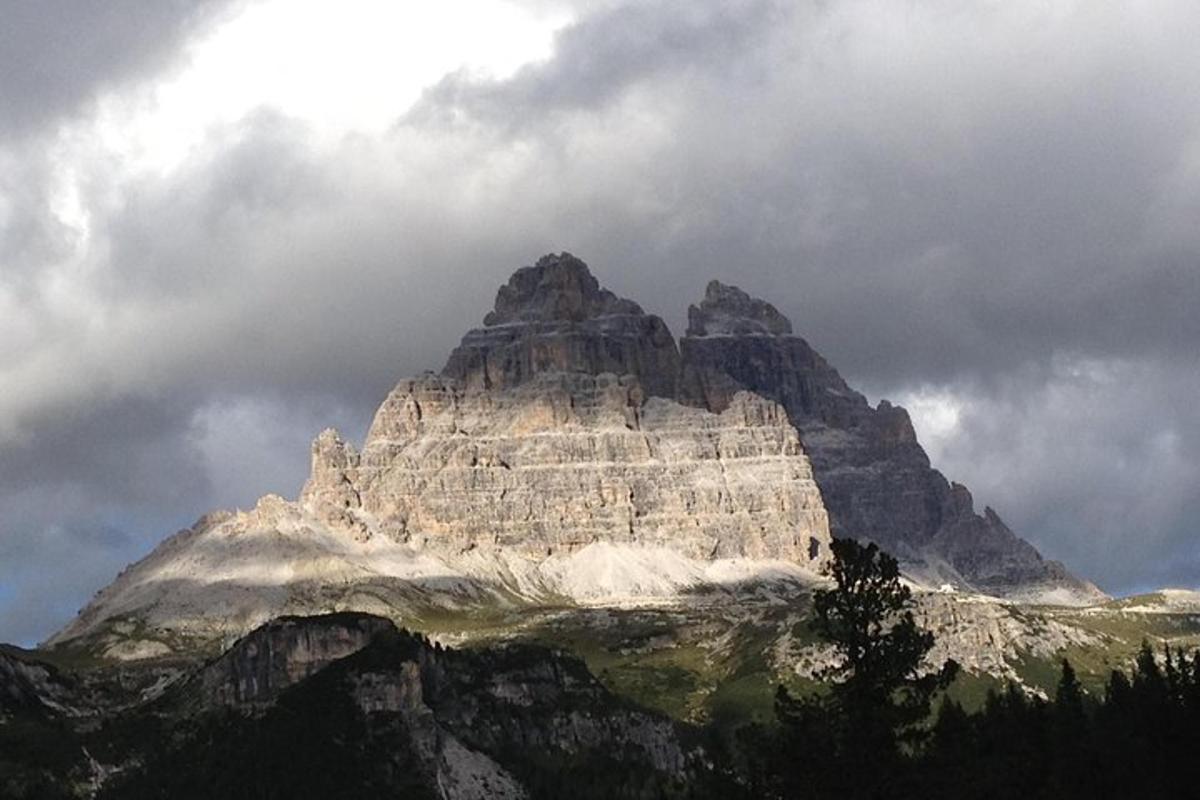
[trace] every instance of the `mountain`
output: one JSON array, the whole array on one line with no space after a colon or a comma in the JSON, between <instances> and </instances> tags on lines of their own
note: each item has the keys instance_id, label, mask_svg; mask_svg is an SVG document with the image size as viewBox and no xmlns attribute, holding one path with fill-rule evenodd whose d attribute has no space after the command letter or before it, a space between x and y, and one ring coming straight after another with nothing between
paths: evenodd
<instances>
[{"instance_id":1,"label":"mountain","mask_svg":"<svg viewBox=\"0 0 1200 800\"><path fill-rule=\"evenodd\" d=\"M633 376L648 395L671 398L719 414L743 391L779 403L800 435L802 449L810 461L834 535L873 540L902 559L910 574L936 586L945 583L1007 597L1081 603L1105 599L1096 587L1071 575L1060 563L1044 560L1031 545L1014 535L991 508L977 515L969 491L933 470L905 410L882 400L874 409L804 339L793 335L791 322L772 305L718 281L711 281L701 302L688 309L689 327L678 345L661 319L601 288L583 261L566 253L542 257L535 266L519 269L498 292L495 309L486 316L484 327L468 333L442 370L471 390L518 386L548 373L621 374Z\"/></svg>"},{"instance_id":2,"label":"mountain","mask_svg":"<svg viewBox=\"0 0 1200 800\"><path fill-rule=\"evenodd\" d=\"M931 468L905 411L884 401L874 408L810 347L772 305L716 281L689 314L689 329L678 345L662 319L600 287L583 261L563 252L518 270L498 292L495 307L451 354L442 372L401 380L379 408L360 452L333 430L313 442L311 476L295 502L268 495L252 511L209 514L120 575L48 644L82 646L106 658L133 659L216 649L275 616L361 610L402 620L474 607L641 604L709 591L733 596L765 582L799 594L819 577L831 534L874 539L900 557L913 580L1005 597L1079 603L1104 597L1009 531L991 509L977 515L968 492Z\"/></svg>"},{"instance_id":3,"label":"mountain","mask_svg":"<svg viewBox=\"0 0 1200 800\"><path fill-rule=\"evenodd\" d=\"M1200 597L1176 590L1113 601L1014 535L990 508L976 514L969 492L932 469L904 409L856 393L771 304L715 280L689 312L688 330L677 342L661 319L602 288L583 262L564 252L517 271L497 294L495 307L449 356L443 371L402 379L380 405L360 450L331 429L313 441L310 474L295 501L269 494L249 510L213 512L167 540L98 593L73 621L34 652L0 645L0 797L188 797L220 779L220 796L272 796L555 797L729 796L720 782L743 767L721 764L721 741L749 721L771 721L778 686L802 692L818 682L831 654L807 624L834 535L872 539L899 556L915 596L917 621L937 637L930 664L952 657L964 667L949 695L970 707L1006 683L1043 698L1053 691L1065 656L1090 692L1133 660L1143 640L1186 648L1200 646Z\"/></svg>"}]
</instances>

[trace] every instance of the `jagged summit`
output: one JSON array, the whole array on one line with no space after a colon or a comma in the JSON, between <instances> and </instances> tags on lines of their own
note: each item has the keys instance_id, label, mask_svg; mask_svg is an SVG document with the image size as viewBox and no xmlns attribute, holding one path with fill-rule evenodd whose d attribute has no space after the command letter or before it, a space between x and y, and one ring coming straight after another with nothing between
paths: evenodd
<instances>
[{"instance_id":1,"label":"jagged summit","mask_svg":"<svg viewBox=\"0 0 1200 800\"><path fill-rule=\"evenodd\" d=\"M688 336L726 335L792 335L791 321L768 302L752 297L738 287L711 280L707 286L705 296L699 305L691 305L688 309Z\"/></svg>"},{"instance_id":2,"label":"jagged summit","mask_svg":"<svg viewBox=\"0 0 1200 800\"><path fill-rule=\"evenodd\" d=\"M553 322L577 322L598 317L616 315L644 315L643 309L634 301L618 297L610 291L602 288L585 263L568 252L544 255L534 265L518 269L498 291L494 309L483 318L485 327L514 323Z\"/></svg>"},{"instance_id":3,"label":"jagged summit","mask_svg":"<svg viewBox=\"0 0 1200 800\"><path fill-rule=\"evenodd\" d=\"M645 313L638 304L602 288L583 261L567 253L543 256L535 265L519 269L498 292L494 310L485 317L484 327L469 331L447 361L442 374L459 380L468 391L493 390L515 387L547 372L578 372L594 375L606 373L633 375L648 395L674 399L680 359L675 339L661 317Z\"/></svg>"}]
</instances>

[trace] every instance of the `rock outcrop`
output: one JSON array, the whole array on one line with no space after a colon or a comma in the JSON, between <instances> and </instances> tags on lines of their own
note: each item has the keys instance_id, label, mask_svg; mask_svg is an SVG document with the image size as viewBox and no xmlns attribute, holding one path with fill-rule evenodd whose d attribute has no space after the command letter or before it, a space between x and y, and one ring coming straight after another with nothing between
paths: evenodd
<instances>
[{"instance_id":1,"label":"rock outcrop","mask_svg":"<svg viewBox=\"0 0 1200 800\"><path fill-rule=\"evenodd\" d=\"M498 292L494 310L486 315L483 328L470 330L450 356L442 374L459 380L468 391L503 389L521 384L544 372L608 373L633 375L648 395L673 398L679 369L679 357L676 343L665 323L657 316L647 314L633 301L620 298L602 288L583 262L568 253L544 256L535 265L519 269Z\"/></svg>"},{"instance_id":2,"label":"rock outcrop","mask_svg":"<svg viewBox=\"0 0 1200 800\"><path fill-rule=\"evenodd\" d=\"M447 800L483 800L496 797L523 798L530 794L521 779L543 781L555 775L561 764L582 764L620 751L632 772L655 773L664 784L690 777L702 766L698 753L682 744L674 723L662 716L628 707L602 686L579 659L537 647L516 645L460 651L435 646L423 637L396 628L389 620L367 614L344 614L274 620L234 643L219 659L205 667L160 702L159 713L186 712L193 728L206 712L228 710L265 717L268 727L279 722L277 707L285 705L290 718L321 708L339 709L325 723L327 737L348 742L356 751L400 755L401 763L366 766L378 781L403 764L408 780L423 785ZM161 767L152 760L130 786L153 784ZM242 728L236 717L218 716L222 730L237 738ZM259 747L253 736L246 745Z\"/></svg>"},{"instance_id":3,"label":"rock outcrop","mask_svg":"<svg viewBox=\"0 0 1200 800\"><path fill-rule=\"evenodd\" d=\"M216 660L197 666L151 699L70 716L46 712L24 688L15 728L0 708L0 735L22 745L0 753L0 788L15 796L77 796L79 786L99 798L241 796L249 785L274 796L439 798L443 800L483 800L562 796L572 781L588 781L588 797L663 796L668 789L705 787L715 775L710 760L675 721L620 700L602 685L579 658L537 646L512 644L457 650L441 647L382 618L358 613L275 619L231 644ZM0 650L0 700L6 700L13 682L6 653Z\"/></svg>"},{"instance_id":4,"label":"rock outcrop","mask_svg":"<svg viewBox=\"0 0 1200 800\"><path fill-rule=\"evenodd\" d=\"M38 660L31 655L5 645L0 645L0 723L13 714L44 714L62 711L73 704L73 687L55 668Z\"/></svg>"},{"instance_id":5,"label":"rock outcrop","mask_svg":"<svg viewBox=\"0 0 1200 800\"><path fill-rule=\"evenodd\" d=\"M312 675L334 662L366 647L381 631L394 629L392 623L385 619L365 614L340 613L308 617L281 617L254 630L203 670L198 681L202 702L208 705L248 707L271 702L284 690Z\"/></svg>"},{"instance_id":6,"label":"rock outcrop","mask_svg":"<svg viewBox=\"0 0 1200 800\"><path fill-rule=\"evenodd\" d=\"M791 334L791 323L769 304L749 297L741 290L712 281L701 304L690 308L688 333L680 342L682 365L680 392L682 400L718 413L744 390L780 403L799 432L829 514L833 536L872 539L901 559L910 572L936 585L949 580L963 587L1019 598L1051 593L1059 600L1094 601L1104 597L1095 587L1070 575L1060 563L1044 560L1031 545L1014 535L991 509L977 515L967 488L947 481L929 462L905 410L882 400L874 409L803 339Z\"/></svg>"}]
</instances>

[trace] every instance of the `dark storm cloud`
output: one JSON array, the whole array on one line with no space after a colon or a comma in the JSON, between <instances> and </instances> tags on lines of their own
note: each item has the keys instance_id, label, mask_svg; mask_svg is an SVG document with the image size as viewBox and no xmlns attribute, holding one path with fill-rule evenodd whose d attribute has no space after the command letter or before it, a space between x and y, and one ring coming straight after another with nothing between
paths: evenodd
<instances>
[{"instance_id":1,"label":"dark storm cloud","mask_svg":"<svg viewBox=\"0 0 1200 800\"><path fill-rule=\"evenodd\" d=\"M0 446L0 568L0 640L32 644L69 619L94 591L108 583L123 567L152 549L164 536L191 525L201 514L216 508L248 508L266 491L294 497L306 476L310 438L327 425L341 425L349 431L366 427L367 414L344 407L340 401L310 394L300 398L278 395L252 400L214 400L212 394L183 392L170 396L144 397L132 394L39 418L21 444Z\"/></svg>"},{"instance_id":2,"label":"dark storm cloud","mask_svg":"<svg viewBox=\"0 0 1200 800\"><path fill-rule=\"evenodd\" d=\"M933 448L936 462L1047 552L1115 592L1164 582L1200 584L1196 523L1200 470L1199 364L1200 250L1200 99L1190 87L1200 63L1190 32L1200 20L1192 3L1156 3L1153 12L1090 4L1001 3L610 3L561 33L553 56L501 82L449 75L385 135L323 140L298 121L265 108L212 132L181 167L163 175L111 178L103 161L89 162L92 254L83 267L55 267L76 236L67 221L34 213L49 202L36 181L11 181L0 251L34 278L0 277L0 369L10 389L0 400L0 504L20 510L0 523L6 564L29 563L33 575L56 569L75 606L156 540L212 506L246 505L265 490L293 494L306 471L307 441L327 423L361 439L371 411L398 376L439 367L461 332L481 319L500 281L544 252L568 249L588 260L603 283L667 318L676 331L707 280L718 276L774 301L812 343L873 397L945 396L959 405L959 427ZM60 603L19 626L1 598L0 639L44 634L65 619ZM32 580L19 580L25 608L52 598ZM76 539L93 558L86 570L62 555Z\"/></svg>"},{"instance_id":3,"label":"dark storm cloud","mask_svg":"<svg viewBox=\"0 0 1200 800\"><path fill-rule=\"evenodd\" d=\"M170 0L148 3L137 0L11 0L5 3L0 35L0 138L25 135L61 120L95 99L99 93L167 67L178 55L179 47L185 39L234 5L237 0Z\"/></svg>"},{"instance_id":4,"label":"dark storm cloud","mask_svg":"<svg viewBox=\"0 0 1200 800\"><path fill-rule=\"evenodd\" d=\"M5 640L29 643L49 633L48 627L68 618L94 590L112 578L132 553L144 552L153 540L149 526L171 526L154 532L159 536L181 527L175 515L197 514L191 503L210 494L202 463L187 440L189 418L184 407L177 402L136 397L60 415L30 430L22 443L10 442L0 449L0 500L5 511L0 522L0 583L11 596L0 604L0 622Z\"/></svg>"},{"instance_id":5,"label":"dark storm cloud","mask_svg":"<svg viewBox=\"0 0 1200 800\"><path fill-rule=\"evenodd\" d=\"M1188 7L1163 5L1155 19L1125 20L1121 14L1074 6L1061 20L1023 4L968 13L955 5L851 3L802 7L747 2L734 10L685 4L612 8L561 36L554 60L494 85L451 78L429 93L413 118L457 127L520 124L512 138L542 150L547 169L574 183L559 217L586 221L582 237L592 253L613 254L632 267L647 265L647 242L671 254L657 300L675 296L682 279L698 285L711 273L758 284L809 322L800 329L828 334L840 362L876 378L948 380L970 363L980 370L1009 369L1058 348L1122 355L1195 352L1200 326L1191 310L1200 299L1197 250L1162 237L1148 216L1165 205L1178 221L1196 207L1171 199L1172 180L1193 167L1200 108L1187 87L1198 60L1186 50ZM613 127L629 136L617 159L602 132ZM604 197L605 183L620 189Z\"/></svg>"},{"instance_id":6,"label":"dark storm cloud","mask_svg":"<svg viewBox=\"0 0 1200 800\"><path fill-rule=\"evenodd\" d=\"M759 78L757 62L743 59L770 31L770 25L787 18L779 4L760 0L742 0L721 4L674 2L655 4L621 4L599 11L562 31L556 40L555 58L543 65L526 67L510 80L482 83L463 72L450 75L426 92L422 102L408 116L411 121L430 121L464 112L500 126L518 128L536 125L553 112L594 109L614 100L632 87L663 76L675 82L694 73L722 72L730 82Z\"/></svg>"},{"instance_id":7,"label":"dark storm cloud","mask_svg":"<svg viewBox=\"0 0 1200 800\"><path fill-rule=\"evenodd\" d=\"M969 380L937 391L952 397L960 413L959 425L938 436L932 430L924 439L936 466L974 489L977 506L990 505L1046 554L1063 560L1111 592L1175 585L1196 585L1200 543L1200 434L1193 398L1200 396L1200 372L1168 361L1083 360L1060 357L990 378L985 382Z\"/></svg>"}]
</instances>

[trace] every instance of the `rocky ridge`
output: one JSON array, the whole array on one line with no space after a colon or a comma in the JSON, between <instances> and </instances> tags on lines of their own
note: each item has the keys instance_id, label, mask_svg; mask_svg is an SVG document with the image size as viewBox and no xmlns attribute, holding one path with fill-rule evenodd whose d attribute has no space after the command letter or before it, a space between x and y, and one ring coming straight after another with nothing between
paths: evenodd
<instances>
[{"instance_id":1,"label":"rocky ridge","mask_svg":"<svg viewBox=\"0 0 1200 800\"><path fill-rule=\"evenodd\" d=\"M440 731L426 743L444 755L449 739L456 739L451 749L512 750L514 742L524 742L534 749L578 752L620 737L643 752L643 759L662 772L678 775L685 771L688 757L670 721L620 704L576 658L532 646L512 645L475 650L457 650L434 645L422 636L398 629L389 619L365 614L348 612L308 617L287 617L273 620L241 638L172 693L166 705L198 699L203 708L231 708L256 713L275 704L284 693L325 671L321 681L338 681L362 713L398 713L427 727L431 721ZM536 727L525 727L530 708L541 709Z\"/></svg>"},{"instance_id":2,"label":"rocky ridge","mask_svg":"<svg viewBox=\"0 0 1200 800\"><path fill-rule=\"evenodd\" d=\"M0 714L0 739L14 732L54 743L53 757L0 749L0 793L108 798L246 796L246 785L271 786L270 796L397 796L468 800L558 797L571 781L586 780L577 797L603 797L701 784L711 779L711 765L678 722L621 700L604 687L578 658L529 645L502 645L462 651L441 647L384 619L359 612L275 619L236 641L218 657L197 667L152 698L117 709L81 711L87 694L73 684L47 689L48 664L24 661L21 675L7 671L8 659L0 653L0 698L23 693L19 730ZM47 692L57 692L65 703L43 704ZM39 688L26 691L27 677L36 673Z\"/></svg>"},{"instance_id":3,"label":"rocky ridge","mask_svg":"<svg viewBox=\"0 0 1200 800\"><path fill-rule=\"evenodd\" d=\"M57 670L28 654L6 646L0 646L0 722L10 716L21 713L43 714L57 712L72 711L73 686Z\"/></svg>"},{"instance_id":4,"label":"rocky ridge","mask_svg":"<svg viewBox=\"0 0 1200 800\"><path fill-rule=\"evenodd\" d=\"M268 704L286 689L315 674L333 662L363 649L382 631L395 629L389 620L369 615L344 613L307 617L281 617L269 622L249 633L203 669L195 681L201 705L251 708Z\"/></svg>"},{"instance_id":5,"label":"rocky ridge","mask_svg":"<svg viewBox=\"0 0 1200 800\"><path fill-rule=\"evenodd\" d=\"M917 438L907 411L884 400L874 407L803 339L792 334L792 324L770 304L750 297L738 288L712 281L701 304L690 306L688 332L680 341L682 369L680 392L681 400L719 413L739 392L749 391L780 403L798 431L829 514L833 536L874 540L899 558L909 574L933 586L945 583L1014 599L1075 603L1098 602L1106 597L1093 585L1071 575L1061 563L1046 560L1027 542L1013 534L990 507L977 514L970 491L933 469Z\"/></svg>"},{"instance_id":6,"label":"rocky ridge","mask_svg":"<svg viewBox=\"0 0 1200 800\"><path fill-rule=\"evenodd\" d=\"M434 796L452 800L529 797L524 781L545 779L562 764L604 760L609 753L620 752L631 770L660 775L662 781L683 780L701 766L698 754L682 744L676 725L666 718L625 705L607 691L578 659L527 645L460 651L435 646L423 637L396 628L389 620L364 614L341 614L275 620L249 634L166 698L165 707L191 704L199 685L200 714L225 707L243 714L272 715L280 706L306 709L332 702L350 705L353 715L370 722L365 735L332 720L333 735L348 737L355 748L363 751L378 743L404 759L402 767ZM152 759L144 771L152 784L159 768Z\"/></svg>"}]
</instances>

